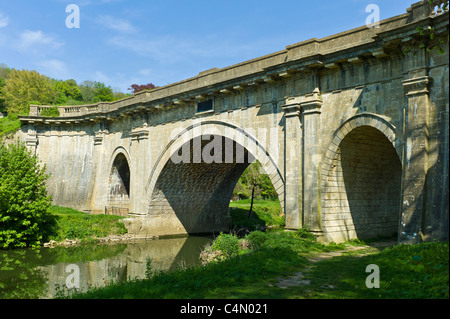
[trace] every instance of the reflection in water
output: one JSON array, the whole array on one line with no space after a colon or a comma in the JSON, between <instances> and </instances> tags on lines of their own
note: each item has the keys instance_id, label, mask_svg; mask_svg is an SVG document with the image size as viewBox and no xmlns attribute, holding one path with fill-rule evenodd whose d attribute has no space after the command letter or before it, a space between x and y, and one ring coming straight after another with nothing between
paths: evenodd
<instances>
[{"instance_id":1,"label":"reflection in water","mask_svg":"<svg viewBox=\"0 0 450 319\"><path fill-rule=\"evenodd\" d=\"M152 271L163 270L171 270L201 264L199 257L202 248L212 240L202 237L190 237L145 241L138 241L133 243L109 245L94 245L96 244L65 248L61 247L4 251L0 250L0 298L4 299L17 298L55 298L58 289L65 286L68 276L72 274L68 265L77 265L79 270L79 283L81 291L85 291L90 287L103 286L113 282L118 282L133 279L144 279L146 275L147 264L151 264Z\"/></svg>"}]
</instances>

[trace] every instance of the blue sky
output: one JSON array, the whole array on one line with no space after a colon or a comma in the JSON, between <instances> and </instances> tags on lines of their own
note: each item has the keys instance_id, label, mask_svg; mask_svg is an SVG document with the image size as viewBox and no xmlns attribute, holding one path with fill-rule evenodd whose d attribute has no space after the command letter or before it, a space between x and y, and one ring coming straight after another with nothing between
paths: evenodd
<instances>
[{"instance_id":1,"label":"blue sky","mask_svg":"<svg viewBox=\"0 0 450 319\"><path fill-rule=\"evenodd\" d=\"M57 79L74 79L80 83L86 80L101 81L118 91L127 92L129 85L152 83L161 86L195 76L201 71L216 67L221 68L281 50L288 45L312 38L321 38L364 25L367 17L366 7L370 4L379 5L381 20L404 13L415 0L335 0L331 1L279 0L208 0L153 0L147 1L127 0L0 0L0 62L12 68L34 70ZM66 28L66 7L71 3L80 7L80 28Z\"/></svg>"}]
</instances>

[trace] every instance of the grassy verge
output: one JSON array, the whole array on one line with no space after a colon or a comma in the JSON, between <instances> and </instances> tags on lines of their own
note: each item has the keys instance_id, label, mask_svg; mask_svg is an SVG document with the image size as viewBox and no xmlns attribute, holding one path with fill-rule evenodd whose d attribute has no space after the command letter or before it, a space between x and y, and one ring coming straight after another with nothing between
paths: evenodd
<instances>
[{"instance_id":1,"label":"grassy verge","mask_svg":"<svg viewBox=\"0 0 450 319\"><path fill-rule=\"evenodd\" d=\"M263 238L253 239L247 237L240 240L257 241L255 248L242 251L217 262L212 262L204 266L155 273L148 269L148 279L138 280L111 285L103 288L96 288L85 293L71 296L72 298L107 299L147 298L152 299L207 299L211 298L230 299L234 298L243 299L293 299L316 298L321 299L344 298L384 299L399 298L415 299L440 298L448 298L448 243L426 243L415 245L399 245L381 250L365 246L359 253L354 252L316 262L307 259L317 253L329 253L362 243L353 243L324 245L304 236L305 232L280 232L264 233ZM380 269L380 289L370 289L366 287L366 279L369 274L365 271L368 264L377 264ZM277 284L281 280L302 271L309 284L297 285L281 288Z\"/></svg>"},{"instance_id":2,"label":"grassy verge","mask_svg":"<svg viewBox=\"0 0 450 319\"><path fill-rule=\"evenodd\" d=\"M278 293L272 292L268 284L274 277L286 274L304 266L307 260L297 252L302 251L310 251L311 249L328 250L327 246L300 238L293 233L275 232L268 235L271 239L267 241L264 247L231 256L222 262L213 262L203 266L195 267L167 272L152 273L148 271L148 280L139 280L115 284L102 288L95 288L84 294L72 296L78 298L116 298L120 299L133 298L166 298L170 299L199 298L259 298L263 297L276 298Z\"/></svg>"},{"instance_id":3,"label":"grassy verge","mask_svg":"<svg viewBox=\"0 0 450 319\"><path fill-rule=\"evenodd\" d=\"M294 232L286 232L281 229L268 232L255 231L240 239L234 235L223 234L216 238L212 245L204 249L205 253L215 252L205 265L185 269L157 272L152 271L150 262L147 266L147 279L124 282L101 288L94 288L86 293L66 296L71 298L108 299L236 299L361 299L449 299L449 242L437 242L412 245L397 245L390 248L378 248L371 243L356 241L339 244L332 243L325 245L316 241L314 236L305 229ZM282 226L284 218L280 216L281 208L278 202L254 201L255 214L250 220L247 217L250 200L244 200L229 205L236 208L230 210L235 227L247 227L255 229L256 225L268 226L275 225ZM369 275L366 271L366 266L376 264L380 270L380 288L368 289L365 281ZM294 284L284 288L278 285L280 281L300 275L304 284ZM317 254L338 254L318 261L314 259Z\"/></svg>"},{"instance_id":4,"label":"grassy verge","mask_svg":"<svg viewBox=\"0 0 450 319\"><path fill-rule=\"evenodd\" d=\"M48 240L62 241L66 239L78 239L82 241L89 241L95 238L105 237L109 235L118 235L126 233L127 231L123 223L118 222L124 217L105 215L91 215L69 208L57 206L52 206L50 212L55 218L55 222Z\"/></svg>"},{"instance_id":5,"label":"grassy verge","mask_svg":"<svg viewBox=\"0 0 450 319\"><path fill-rule=\"evenodd\" d=\"M449 247L448 243L434 242L411 245L398 245L376 252L372 251L365 255L361 252L348 254L324 260L310 265L310 269L306 271L304 279L309 281L311 285L292 287L281 293L280 298L338 299L449 299ZM371 271L366 272L367 265L375 265L379 267L380 288L367 289L366 280Z\"/></svg>"}]
</instances>

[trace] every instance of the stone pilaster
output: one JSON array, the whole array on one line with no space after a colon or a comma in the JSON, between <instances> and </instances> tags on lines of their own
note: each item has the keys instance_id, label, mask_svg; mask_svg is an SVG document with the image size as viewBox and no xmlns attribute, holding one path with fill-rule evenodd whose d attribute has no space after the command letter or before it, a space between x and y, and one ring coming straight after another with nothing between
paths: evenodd
<instances>
[{"instance_id":1,"label":"stone pilaster","mask_svg":"<svg viewBox=\"0 0 450 319\"><path fill-rule=\"evenodd\" d=\"M303 186L303 224L312 231L317 233L321 233L320 213L320 187L319 183L320 177L320 163L321 159L320 150L320 121L321 107L323 103L319 90L315 89L313 93L306 95L300 104L301 110L301 119L303 130L303 148L302 152L303 156L302 166Z\"/></svg>"},{"instance_id":2,"label":"stone pilaster","mask_svg":"<svg viewBox=\"0 0 450 319\"><path fill-rule=\"evenodd\" d=\"M129 163L131 172L130 185L130 213L135 216L143 216L147 214L146 207L146 200L145 187L142 186L147 182L149 171L148 160L141 160L149 158L148 150L149 138L149 131L146 129L147 125L145 124L143 129L141 128L133 130L130 135L132 144L130 150L131 163Z\"/></svg>"},{"instance_id":3,"label":"stone pilaster","mask_svg":"<svg viewBox=\"0 0 450 319\"><path fill-rule=\"evenodd\" d=\"M428 147L429 123L427 123L429 108L429 89L430 79L427 75L402 81L406 96L405 111L405 136L403 161L402 184L403 196L401 205L402 209L401 222L399 228L399 241L413 243L421 240L422 230L421 225L425 207L425 184L428 167Z\"/></svg>"},{"instance_id":4,"label":"stone pilaster","mask_svg":"<svg viewBox=\"0 0 450 319\"><path fill-rule=\"evenodd\" d=\"M104 158L102 155L104 148L103 143L108 131L106 130L104 131L100 130L95 132L93 138L93 156L92 160L93 164L93 176L91 176L92 181L89 185L90 192L92 195L90 204L89 208L92 213L99 213L104 211L106 204L106 199L102 196L98 196L98 194L103 194L108 191L107 188L108 186L103 175L102 176L103 168L106 164L103 162Z\"/></svg>"},{"instance_id":5,"label":"stone pilaster","mask_svg":"<svg viewBox=\"0 0 450 319\"><path fill-rule=\"evenodd\" d=\"M36 128L33 124L33 122L29 122L28 133L27 131L28 134L25 140L25 144L30 151L34 154L36 155L37 153L38 138L37 135Z\"/></svg>"},{"instance_id":6,"label":"stone pilaster","mask_svg":"<svg viewBox=\"0 0 450 319\"><path fill-rule=\"evenodd\" d=\"M300 106L298 98L289 98L283 108L285 115L285 203L286 225L286 229L298 229L302 227L302 181L301 177L302 157L301 151L302 149L302 142L300 118Z\"/></svg>"}]
</instances>

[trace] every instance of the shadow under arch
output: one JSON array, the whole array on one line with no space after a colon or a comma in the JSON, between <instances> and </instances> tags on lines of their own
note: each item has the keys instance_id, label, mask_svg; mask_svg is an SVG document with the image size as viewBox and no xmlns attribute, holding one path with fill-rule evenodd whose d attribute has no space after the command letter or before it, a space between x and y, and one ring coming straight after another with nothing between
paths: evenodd
<instances>
[{"instance_id":1,"label":"shadow under arch","mask_svg":"<svg viewBox=\"0 0 450 319\"><path fill-rule=\"evenodd\" d=\"M125 148L121 147L117 147L113 153L108 167L110 168L109 175L108 185L107 202L107 206L112 207L129 209L130 199L131 192L130 194L131 175L130 164L131 162L129 154Z\"/></svg>"},{"instance_id":2,"label":"shadow under arch","mask_svg":"<svg viewBox=\"0 0 450 319\"><path fill-rule=\"evenodd\" d=\"M338 242L356 238L363 239L398 235L399 224L401 219L401 190L403 139L397 129L384 117L369 113L362 113L351 118L342 124L334 134L322 165L322 207L321 226L327 240Z\"/></svg>"},{"instance_id":3,"label":"shadow under arch","mask_svg":"<svg viewBox=\"0 0 450 319\"><path fill-rule=\"evenodd\" d=\"M236 183L249 164L256 159L260 162L275 188L282 206L284 208L284 181L274 159L257 139L242 129L228 123L217 121L203 121L190 126L179 133L171 140L159 156L153 168L146 188L147 198L147 217L157 223L167 218L164 224L175 228L181 233L207 233L228 230L230 225L228 210L229 202ZM221 146L214 149L214 156L220 153L218 161L206 161L202 156L206 153L211 154L209 148L213 141ZM183 161L179 162L172 160L187 150L189 155ZM202 152L200 160L195 158Z\"/></svg>"}]
</instances>

